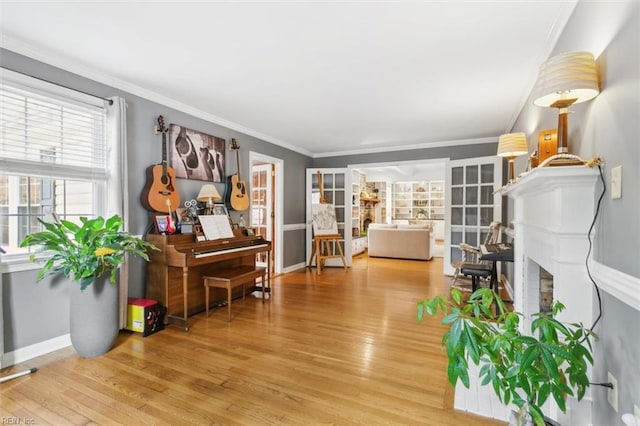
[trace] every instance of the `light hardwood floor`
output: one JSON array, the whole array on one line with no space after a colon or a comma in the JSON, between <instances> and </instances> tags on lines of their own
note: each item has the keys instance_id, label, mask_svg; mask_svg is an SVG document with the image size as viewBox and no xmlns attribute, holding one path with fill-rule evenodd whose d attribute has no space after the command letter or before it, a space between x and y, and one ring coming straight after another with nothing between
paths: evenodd
<instances>
[{"instance_id":1,"label":"light hardwood floor","mask_svg":"<svg viewBox=\"0 0 640 426\"><path fill-rule=\"evenodd\" d=\"M115 347L104 357L81 360L70 347L6 369L2 375L32 367L40 368L38 372L0 385L0 413L2 418L33 419L34 424L169 424L237 424L256 425L279 424L306 425L324 424L409 425L496 425L504 424L452 410L453 392L446 379L446 358L440 343L443 329L438 320L429 318L421 323L416 322L416 302L423 298L446 292L448 280L442 276L442 258L430 262L369 259L363 255L355 259L352 269L328 268L318 277L314 271L303 270L276 278L274 298L262 304L258 296L234 303L232 323L226 322L226 308L215 309L208 319L202 314L192 317L189 332L175 325L146 338L134 333L121 332Z\"/></svg>"}]
</instances>

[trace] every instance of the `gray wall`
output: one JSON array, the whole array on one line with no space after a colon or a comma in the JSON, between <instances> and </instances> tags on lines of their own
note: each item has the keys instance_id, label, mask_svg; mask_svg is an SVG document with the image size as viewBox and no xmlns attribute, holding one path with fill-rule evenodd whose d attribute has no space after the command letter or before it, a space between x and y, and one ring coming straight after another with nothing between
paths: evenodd
<instances>
[{"instance_id":1,"label":"gray wall","mask_svg":"<svg viewBox=\"0 0 640 426\"><path fill-rule=\"evenodd\" d=\"M426 160L446 158L453 160L496 155L497 149L497 141L494 143L487 143L446 147L428 148L413 150L408 150L389 152L350 155L330 157L315 158L313 162L313 167L324 168L331 168L346 167L350 165L363 164L371 164L398 161L407 161Z\"/></svg>"},{"instance_id":2,"label":"gray wall","mask_svg":"<svg viewBox=\"0 0 640 426\"><path fill-rule=\"evenodd\" d=\"M609 186L611 168L622 164L623 176L623 197L613 201L608 193L604 197L594 242L594 260L636 278L640 277L640 203L639 174L640 156L639 151L640 119L640 2L626 2L579 2L553 53L576 51L590 51L596 56L602 77L601 94L592 101L574 106L569 117L570 151L587 159L597 156L604 158L605 183ZM602 299L602 320L596 329L601 340L595 344L594 381L607 382L607 371L617 377L619 388L619 412L615 413L607 401L605 388L593 386L594 406L593 425L621 425L620 413L633 412L633 404L640 405L640 342L636 325L640 322L640 312L605 292ZM512 130L527 132L532 152L539 130L557 127L557 110L534 107L530 99ZM521 158L519 167L525 168Z\"/></svg>"},{"instance_id":3,"label":"gray wall","mask_svg":"<svg viewBox=\"0 0 640 426\"><path fill-rule=\"evenodd\" d=\"M6 50L0 50L0 66L29 75L102 97L123 96L127 101L127 125L129 174L130 232L143 235L149 223L147 213L140 204L139 197L145 183L145 169L150 165L160 163L162 155L161 137L152 132L158 115L163 115L167 124L175 123L227 139L236 138L240 146L240 157L242 177L247 181L249 166L249 152L252 151L284 160L284 224L299 224L305 221L305 193L304 178L306 168L311 166L313 159L304 155L215 124L45 64ZM3 275L4 352L8 352L68 333L69 313L67 283L53 283L49 278L35 285L36 270ZM304 232L284 232L283 251L284 267L304 262ZM145 290L144 262L136 258L130 268L130 295L134 297L144 296ZM195 198L203 182L178 179L177 183L182 201ZM235 155L227 155L226 172L229 176L237 171ZM216 184L220 193L224 194L225 184Z\"/></svg>"}]
</instances>

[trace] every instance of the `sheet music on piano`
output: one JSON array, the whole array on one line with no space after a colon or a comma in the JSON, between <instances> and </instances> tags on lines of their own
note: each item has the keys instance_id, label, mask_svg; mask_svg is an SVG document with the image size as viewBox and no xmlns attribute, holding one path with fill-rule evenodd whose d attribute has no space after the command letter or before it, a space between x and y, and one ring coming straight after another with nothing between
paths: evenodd
<instances>
[{"instance_id":1,"label":"sheet music on piano","mask_svg":"<svg viewBox=\"0 0 640 426\"><path fill-rule=\"evenodd\" d=\"M200 215L198 217L204 234L207 240L214 240L224 238L233 238L234 235L230 225L228 217L225 215Z\"/></svg>"}]
</instances>

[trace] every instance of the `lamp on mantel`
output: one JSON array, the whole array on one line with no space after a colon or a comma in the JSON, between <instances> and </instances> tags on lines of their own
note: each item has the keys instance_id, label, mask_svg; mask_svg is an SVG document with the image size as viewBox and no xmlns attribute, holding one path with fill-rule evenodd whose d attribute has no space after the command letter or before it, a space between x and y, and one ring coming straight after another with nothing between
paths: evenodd
<instances>
[{"instance_id":1,"label":"lamp on mantel","mask_svg":"<svg viewBox=\"0 0 640 426\"><path fill-rule=\"evenodd\" d=\"M213 214L214 201L220 201L221 197L216 188L213 184L204 184L201 188L199 193L197 197L197 201L202 202L206 202L205 214Z\"/></svg>"},{"instance_id":2,"label":"lamp on mantel","mask_svg":"<svg viewBox=\"0 0 640 426\"><path fill-rule=\"evenodd\" d=\"M599 80L594 56L587 52L574 52L557 55L551 58L541 65L537 81L534 90L534 104L538 106L557 108L559 113L558 120L558 139L557 154L544 161L540 166L551 165L567 165L584 164L584 160L576 155L569 154L568 145L568 109L571 105L591 100L599 94Z\"/></svg>"},{"instance_id":3,"label":"lamp on mantel","mask_svg":"<svg viewBox=\"0 0 640 426\"><path fill-rule=\"evenodd\" d=\"M514 179L514 161L515 157L526 154L528 153L526 137L524 133L512 133L501 135L498 142L498 150L497 155L501 157L507 157L509 161L509 170L508 168L509 183L513 183Z\"/></svg>"}]
</instances>

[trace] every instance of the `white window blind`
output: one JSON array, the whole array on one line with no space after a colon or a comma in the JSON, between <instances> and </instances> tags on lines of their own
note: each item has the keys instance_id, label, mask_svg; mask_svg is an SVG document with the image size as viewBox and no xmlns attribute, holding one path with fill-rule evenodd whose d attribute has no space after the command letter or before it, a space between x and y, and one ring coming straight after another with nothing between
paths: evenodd
<instances>
[{"instance_id":1,"label":"white window blind","mask_svg":"<svg viewBox=\"0 0 640 426\"><path fill-rule=\"evenodd\" d=\"M42 230L42 225L36 220L54 212L63 218L77 223L82 216L93 217L104 213L106 202L106 191L110 177L106 131L107 106L104 100L4 69L0 67L0 244L9 254L4 258L17 262L22 260L29 249L20 248L19 244L28 234Z\"/></svg>"},{"instance_id":2,"label":"white window blind","mask_svg":"<svg viewBox=\"0 0 640 426\"><path fill-rule=\"evenodd\" d=\"M107 179L107 167L105 133L105 112L102 100L76 93L63 93L66 89L58 87L51 89L48 84L36 84L41 87L34 87L32 80L24 80L24 76L3 69L0 87L0 169L3 173L44 177L51 176L62 178L85 180Z\"/></svg>"}]
</instances>

